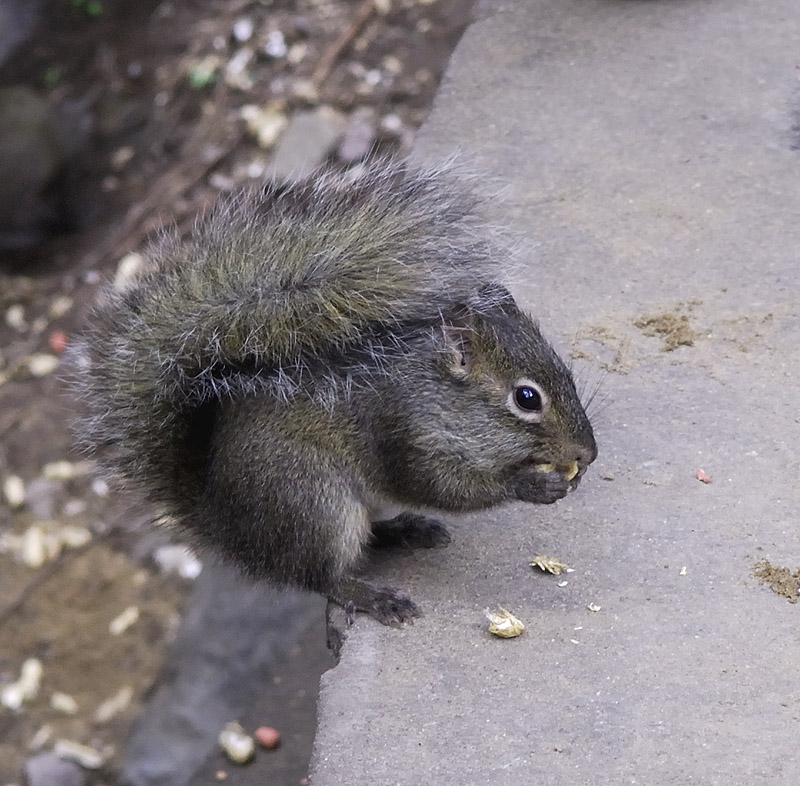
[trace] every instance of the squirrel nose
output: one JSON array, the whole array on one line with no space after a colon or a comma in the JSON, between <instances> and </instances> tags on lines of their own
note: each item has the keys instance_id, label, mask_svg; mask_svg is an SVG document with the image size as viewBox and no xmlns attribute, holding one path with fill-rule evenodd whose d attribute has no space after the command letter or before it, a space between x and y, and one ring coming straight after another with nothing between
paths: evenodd
<instances>
[{"instance_id":1,"label":"squirrel nose","mask_svg":"<svg viewBox=\"0 0 800 786\"><path fill-rule=\"evenodd\" d=\"M577 449L574 454L574 460L577 461L579 467L585 468L595 460L597 456L597 448L595 444L576 447Z\"/></svg>"}]
</instances>

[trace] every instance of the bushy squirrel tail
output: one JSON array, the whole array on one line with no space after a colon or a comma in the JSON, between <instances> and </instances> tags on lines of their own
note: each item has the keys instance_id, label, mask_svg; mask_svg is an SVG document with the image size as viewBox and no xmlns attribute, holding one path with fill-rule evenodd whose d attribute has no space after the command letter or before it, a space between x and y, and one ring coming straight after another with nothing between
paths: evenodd
<instances>
[{"instance_id":1,"label":"bushy squirrel tail","mask_svg":"<svg viewBox=\"0 0 800 786\"><path fill-rule=\"evenodd\" d=\"M401 162L371 161L356 178L327 170L290 186L276 184L223 199L185 243L175 231L165 234L149 249L144 273L123 291L108 290L95 310L87 332L79 346L77 383L89 407L82 440L86 448L115 445L115 468L127 476L167 486L180 461L175 452L192 448L186 441L198 438L197 412L213 402L266 390L281 391L274 383L320 358L360 346L368 336L380 354L381 336L395 342L403 327L432 325L495 277L503 261L479 212L479 200L465 183L446 169L416 171Z\"/></svg>"}]
</instances>

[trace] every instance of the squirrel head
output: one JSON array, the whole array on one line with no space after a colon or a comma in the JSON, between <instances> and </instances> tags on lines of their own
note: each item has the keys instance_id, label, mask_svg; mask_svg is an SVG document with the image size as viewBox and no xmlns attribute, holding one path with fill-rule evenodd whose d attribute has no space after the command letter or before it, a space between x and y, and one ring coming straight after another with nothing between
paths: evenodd
<instances>
[{"instance_id":1,"label":"squirrel head","mask_svg":"<svg viewBox=\"0 0 800 786\"><path fill-rule=\"evenodd\" d=\"M446 379L446 400L432 403L424 419L431 425L431 414L435 420L432 436L416 435L435 455L448 452L453 466L461 465L460 487L453 495L474 502L464 505L485 506L480 494L499 496L488 505L506 499L551 504L575 487L598 453L592 427L580 400L570 371L542 334L536 322L519 309L510 293L499 284L488 284L478 291L469 301L446 317L435 340L439 366L438 377Z\"/></svg>"}]
</instances>

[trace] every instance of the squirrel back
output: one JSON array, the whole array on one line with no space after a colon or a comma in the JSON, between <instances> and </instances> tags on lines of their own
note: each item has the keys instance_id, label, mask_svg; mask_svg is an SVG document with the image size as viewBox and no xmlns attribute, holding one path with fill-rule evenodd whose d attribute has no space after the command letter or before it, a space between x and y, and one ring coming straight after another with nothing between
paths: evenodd
<instances>
[{"instance_id":1,"label":"squirrel back","mask_svg":"<svg viewBox=\"0 0 800 786\"><path fill-rule=\"evenodd\" d=\"M137 279L120 291L110 288L103 293L77 346L76 383L88 410L77 435L83 447L93 452L112 474L172 502L175 471L197 425L191 414L212 402L260 394L286 399L306 389L312 377L320 400L329 405L352 382L329 368L347 366L348 351L377 371L402 349L404 334L440 322L443 315L469 300L483 286L497 277L502 247L477 215L478 197L447 169L416 170L396 161L374 160L356 178L325 170L294 184L272 183L223 198L207 218L199 220L188 243L174 230L167 230L147 249L145 267Z\"/></svg>"}]
</instances>

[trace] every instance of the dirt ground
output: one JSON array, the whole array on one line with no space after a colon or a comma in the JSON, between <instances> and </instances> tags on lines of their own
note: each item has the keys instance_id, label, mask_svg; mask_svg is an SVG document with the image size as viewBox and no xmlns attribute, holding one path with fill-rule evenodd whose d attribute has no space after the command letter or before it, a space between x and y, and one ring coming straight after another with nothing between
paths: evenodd
<instances>
[{"instance_id":1,"label":"dirt ground","mask_svg":"<svg viewBox=\"0 0 800 786\"><path fill-rule=\"evenodd\" d=\"M192 581L156 563L167 535L152 535L150 511L132 508L115 494L70 447L70 425L76 410L59 378L58 358L83 321L99 284L163 222L177 222L184 230L225 191L264 178L274 144L248 118L268 116L280 128L298 112L326 105L351 122L358 117L370 148L404 154L430 105L448 57L468 21L471 0L192 0L177 3L148 0L42 0L39 23L31 37L0 68L0 87L25 84L76 120L77 140L60 176L65 233L44 231L40 242L0 253L0 653L0 784L21 784L25 759L66 739L99 752L100 766L87 772L91 784L114 784L126 737L163 665ZM310 740L314 725L312 695L290 729L273 722L285 736ZM302 653L294 653L284 685L303 684ZM14 682L37 666L42 675L21 699ZM299 783L296 769L273 773L270 784ZM334 147L328 157L345 165L353 153ZM293 701L281 694L278 705Z\"/></svg>"}]
</instances>

